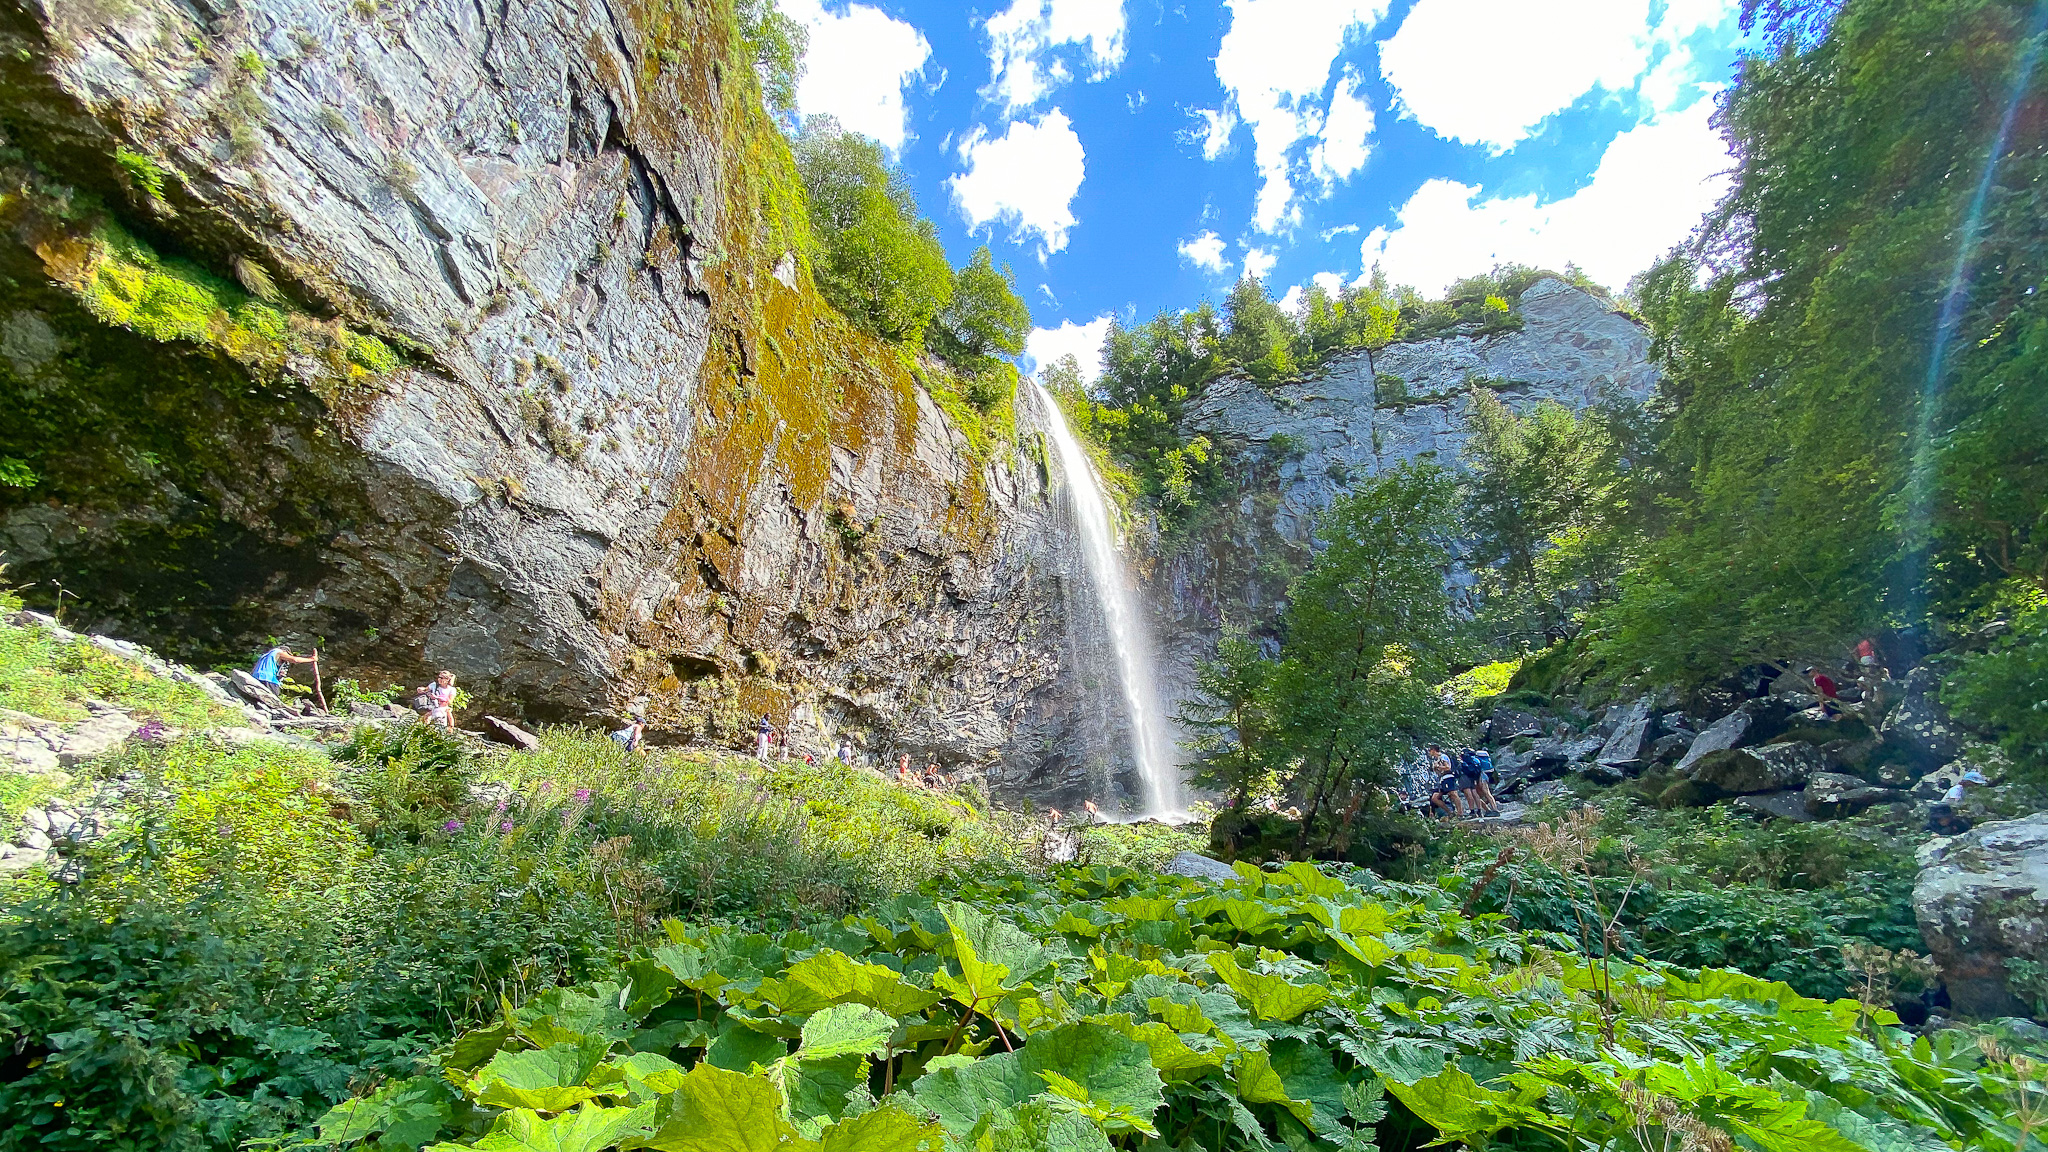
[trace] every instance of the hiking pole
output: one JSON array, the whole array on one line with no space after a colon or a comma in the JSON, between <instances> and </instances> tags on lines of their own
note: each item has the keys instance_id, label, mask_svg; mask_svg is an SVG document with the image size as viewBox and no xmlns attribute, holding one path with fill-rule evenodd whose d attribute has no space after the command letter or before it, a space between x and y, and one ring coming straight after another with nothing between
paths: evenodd
<instances>
[{"instance_id":1,"label":"hiking pole","mask_svg":"<svg viewBox=\"0 0 2048 1152\"><path fill-rule=\"evenodd\" d=\"M315 678L316 700L322 712L325 713L329 711L327 703L324 696L318 659L318 650L316 646L312 651L312 667Z\"/></svg>"}]
</instances>

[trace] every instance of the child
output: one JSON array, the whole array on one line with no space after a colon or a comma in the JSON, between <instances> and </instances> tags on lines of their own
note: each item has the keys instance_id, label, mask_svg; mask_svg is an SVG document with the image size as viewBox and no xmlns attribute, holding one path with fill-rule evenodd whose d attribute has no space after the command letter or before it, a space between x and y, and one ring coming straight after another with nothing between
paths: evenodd
<instances>
[{"instance_id":1,"label":"child","mask_svg":"<svg viewBox=\"0 0 2048 1152\"><path fill-rule=\"evenodd\" d=\"M428 706L422 720L431 725L442 725L450 732L454 732L453 709L456 699L455 676L451 671L441 670L436 675L435 682L418 690L426 699Z\"/></svg>"}]
</instances>

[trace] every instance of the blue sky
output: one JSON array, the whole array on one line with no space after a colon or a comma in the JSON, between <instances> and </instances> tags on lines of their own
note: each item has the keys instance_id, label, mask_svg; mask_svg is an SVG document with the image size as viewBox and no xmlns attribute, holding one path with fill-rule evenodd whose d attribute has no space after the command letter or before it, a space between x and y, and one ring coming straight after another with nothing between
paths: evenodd
<instances>
[{"instance_id":1,"label":"blue sky","mask_svg":"<svg viewBox=\"0 0 2048 1152\"><path fill-rule=\"evenodd\" d=\"M1739 42L1734 0L1017 0L971 7L925 0L778 0L813 35L798 103L883 141L903 167L957 264L983 241L1013 267L1036 324L1026 363L1077 352L1090 373L1108 317L1138 318L1221 295L1249 269L1277 296L1315 281L1353 281L1377 263L1394 280L1434 294L1450 280L1509 260L1557 267L1572 260L1615 288L1684 236L1725 188L1726 147L1707 122L1714 91L1728 80Z\"/></svg>"}]
</instances>

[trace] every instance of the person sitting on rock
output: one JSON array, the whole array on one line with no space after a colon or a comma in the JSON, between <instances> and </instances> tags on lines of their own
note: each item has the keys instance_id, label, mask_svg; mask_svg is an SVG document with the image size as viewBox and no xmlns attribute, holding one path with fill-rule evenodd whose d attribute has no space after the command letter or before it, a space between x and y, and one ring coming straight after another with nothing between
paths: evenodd
<instances>
[{"instance_id":1,"label":"person sitting on rock","mask_svg":"<svg viewBox=\"0 0 2048 1152\"><path fill-rule=\"evenodd\" d=\"M939 786L940 769L935 756L928 761L923 773L923 782L926 789L936 790Z\"/></svg>"},{"instance_id":2,"label":"person sitting on rock","mask_svg":"<svg viewBox=\"0 0 2048 1152\"><path fill-rule=\"evenodd\" d=\"M271 648L259 656L252 669L252 676L280 695L285 673L284 664L303 664L315 662L316 656L300 657L281 645Z\"/></svg>"},{"instance_id":3,"label":"person sitting on rock","mask_svg":"<svg viewBox=\"0 0 2048 1152\"><path fill-rule=\"evenodd\" d=\"M427 708L422 720L431 725L441 725L453 733L454 727L453 710L457 693L454 674L446 669L436 673L435 682L418 690L427 702Z\"/></svg>"}]
</instances>

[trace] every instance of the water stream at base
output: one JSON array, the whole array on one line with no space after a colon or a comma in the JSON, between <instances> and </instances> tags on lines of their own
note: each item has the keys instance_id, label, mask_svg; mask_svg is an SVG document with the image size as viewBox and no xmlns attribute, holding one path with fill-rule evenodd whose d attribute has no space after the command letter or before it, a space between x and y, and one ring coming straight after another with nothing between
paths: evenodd
<instances>
[{"instance_id":1,"label":"water stream at base","mask_svg":"<svg viewBox=\"0 0 2048 1152\"><path fill-rule=\"evenodd\" d=\"M1142 816L1169 816L1181 811L1181 788L1170 735L1154 684L1150 641L1120 557L1107 499L1087 455L1069 427L1057 402L1042 385L1032 385L1048 414L1048 430L1070 494L1090 580L1109 630L1130 727L1132 749L1144 790Z\"/></svg>"}]
</instances>

